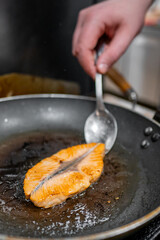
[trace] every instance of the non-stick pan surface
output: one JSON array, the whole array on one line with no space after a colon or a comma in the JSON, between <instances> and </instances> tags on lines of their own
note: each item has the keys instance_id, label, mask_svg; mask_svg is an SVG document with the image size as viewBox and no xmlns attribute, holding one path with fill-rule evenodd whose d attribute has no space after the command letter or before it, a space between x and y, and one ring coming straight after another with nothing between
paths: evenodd
<instances>
[{"instance_id":1,"label":"non-stick pan surface","mask_svg":"<svg viewBox=\"0 0 160 240\"><path fill-rule=\"evenodd\" d=\"M23 187L23 181L26 170L41 159L52 154L62 148L84 142L83 129L86 118L95 109L95 102L93 99L61 95L40 95L36 96L31 96L17 97L0 100L0 233L1 238L7 236L30 238L60 238L70 237L84 239L100 239L116 237L135 229L144 224L159 214L160 210L159 204L160 202L160 141L152 142L150 136L144 137L144 129L150 125L156 133L160 131L159 126L143 117L128 110L115 106L107 105L108 109L115 115L118 123L118 136L114 147L104 160L105 164L104 171L101 178L92 186L84 192L60 205L47 210L38 208L24 198ZM150 147L146 149L141 149L141 141L147 139L150 143Z\"/></svg>"}]
</instances>

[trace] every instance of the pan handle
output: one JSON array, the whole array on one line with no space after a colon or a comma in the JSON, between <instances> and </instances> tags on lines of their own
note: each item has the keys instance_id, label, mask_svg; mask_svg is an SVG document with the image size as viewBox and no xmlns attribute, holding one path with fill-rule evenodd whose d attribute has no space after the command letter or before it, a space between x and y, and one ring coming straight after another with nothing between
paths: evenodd
<instances>
[{"instance_id":1,"label":"pan handle","mask_svg":"<svg viewBox=\"0 0 160 240\"><path fill-rule=\"evenodd\" d=\"M138 102L137 101L137 95L135 91L131 86L120 72L115 69L116 68L111 67L106 74L106 76L108 76L121 90L128 99L134 103ZM153 118L153 119L159 123L160 123L160 107L158 107L158 108Z\"/></svg>"},{"instance_id":2,"label":"pan handle","mask_svg":"<svg viewBox=\"0 0 160 240\"><path fill-rule=\"evenodd\" d=\"M159 123L160 123L160 107L159 107L156 112L153 118L153 119Z\"/></svg>"},{"instance_id":3,"label":"pan handle","mask_svg":"<svg viewBox=\"0 0 160 240\"><path fill-rule=\"evenodd\" d=\"M122 74L118 73L120 72L115 69L116 68L111 67L106 74L121 90L128 99L134 103L138 102L137 101L137 95L135 91L127 81Z\"/></svg>"}]
</instances>

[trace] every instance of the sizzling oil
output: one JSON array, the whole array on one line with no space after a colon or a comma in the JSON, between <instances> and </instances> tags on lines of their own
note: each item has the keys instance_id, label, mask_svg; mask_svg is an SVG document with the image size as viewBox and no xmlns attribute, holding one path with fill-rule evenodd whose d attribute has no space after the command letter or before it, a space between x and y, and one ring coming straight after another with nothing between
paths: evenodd
<instances>
[{"instance_id":1,"label":"sizzling oil","mask_svg":"<svg viewBox=\"0 0 160 240\"><path fill-rule=\"evenodd\" d=\"M100 179L85 191L69 199L65 202L59 205L49 209L43 209L35 207L29 200L26 200L23 190L23 182L26 172L30 168L42 159L51 155L63 148L79 144L83 142L80 136L71 134L51 133L31 133L24 135L15 137L5 142L0 145L0 233L6 233L10 235L15 235L35 237L43 237L66 236L73 235L103 222L109 221L109 220L113 212L119 211L119 205L123 205L123 200L125 193L126 195L129 180L132 175L127 163L128 161L128 157L124 149L119 146L111 153L104 158L104 170Z\"/></svg>"}]
</instances>

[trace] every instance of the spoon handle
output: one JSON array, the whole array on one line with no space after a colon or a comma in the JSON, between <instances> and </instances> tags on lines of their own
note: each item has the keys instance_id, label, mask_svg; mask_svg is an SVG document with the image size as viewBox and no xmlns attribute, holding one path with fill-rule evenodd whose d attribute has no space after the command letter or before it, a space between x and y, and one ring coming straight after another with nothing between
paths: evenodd
<instances>
[{"instance_id":1,"label":"spoon handle","mask_svg":"<svg viewBox=\"0 0 160 240\"><path fill-rule=\"evenodd\" d=\"M103 99L102 83L102 74L96 73L95 82L96 98L96 103L97 107L96 105L98 111L104 111L105 109L104 104L102 99Z\"/></svg>"},{"instance_id":2,"label":"spoon handle","mask_svg":"<svg viewBox=\"0 0 160 240\"><path fill-rule=\"evenodd\" d=\"M101 74L97 72L95 78L95 83L96 99L96 106L97 104L96 108L97 112L100 111L105 111L105 107L103 101L103 92L102 88L103 90L102 79L102 74ZM102 53L104 49L105 45L105 42L103 38L101 38L97 45L96 49L95 60L95 64L97 64L97 61L99 57Z\"/></svg>"}]
</instances>

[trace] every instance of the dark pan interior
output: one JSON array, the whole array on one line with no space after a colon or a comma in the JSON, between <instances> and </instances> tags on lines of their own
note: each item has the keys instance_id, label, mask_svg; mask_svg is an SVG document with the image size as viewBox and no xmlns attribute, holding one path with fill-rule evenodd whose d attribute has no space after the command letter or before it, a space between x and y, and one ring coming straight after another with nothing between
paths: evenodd
<instances>
[{"instance_id":1,"label":"dark pan interior","mask_svg":"<svg viewBox=\"0 0 160 240\"><path fill-rule=\"evenodd\" d=\"M95 102L83 99L59 98L58 96L53 98L49 97L44 97L17 99L10 101L0 102L0 108L1 112L0 117L0 182L0 234L29 237L49 238L71 236L80 236L97 233L113 229L133 221L147 214L159 206L160 198L160 164L159 160L160 154L160 142L151 142L150 137L147 137L150 142L150 146L147 150L140 147L142 141L145 137L143 132L145 127L152 126L155 132L159 132L159 127L152 122L134 113L119 107L107 105L109 109L116 117L118 124L118 136L114 147L110 153L104 158L105 165L103 173L100 179L83 193L80 194L60 205L49 209L41 209L36 207L29 201L25 201L23 190L23 181L26 171L37 162L62 148L84 142L83 131L84 122L88 115L94 110Z\"/></svg>"}]
</instances>

